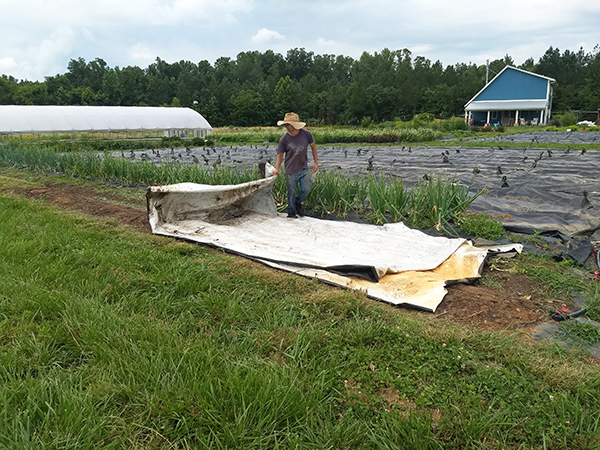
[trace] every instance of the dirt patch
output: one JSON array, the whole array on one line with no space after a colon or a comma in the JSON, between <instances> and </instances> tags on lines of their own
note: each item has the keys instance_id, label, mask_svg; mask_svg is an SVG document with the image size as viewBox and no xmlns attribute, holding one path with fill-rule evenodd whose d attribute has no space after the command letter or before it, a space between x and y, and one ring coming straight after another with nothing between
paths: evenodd
<instances>
[{"instance_id":1,"label":"dirt patch","mask_svg":"<svg viewBox=\"0 0 600 450\"><path fill-rule=\"evenodd\" d=\"M121 196L105 192L100 192L95 188L87 186L76 186L65 184L48 184L44 186L22 187L9 187L4 190L26 198L43 201L49 204L68 209L78 211L91 216L111 218L122 224L143 232L151 232L144 203L140 202L134 206L124 205Z\"/></svg>"},{"instance_id":2,"label":"dirt patch","mask_svg":"<svg viewBox=\"0 0 600 450\"><path fill-rule=\"evenodd\" d=\"M436 312L439 317L445 315L452 321L466 325L475 326L490 330L519 329L531 328L548 320L548 302L554 303L541 298L535 299L532 294L524 294L518 291L532 292L527 289L520 289L518 277L508 277L507 283L511 288L504 287L501 292L484 286L470 285L455 285L448 288L448 294ZM530 283L522 283L525 287ZM512 278L517 279L512 283Z\"/></svg>"},{"instance_id":3,"label":"dirt patch","mask_svg":"<svg viewBox=\"0 0 600 450\"><path fill-rule=\"evenodd\" d=\"M477 284L472 285L458 284L448 287L448 293L435 313L440 319L488 330L517 330L532 329L549 320L549 311L562 306L574 307L544 296L542 287L524 275L494 270L488 266L483 274L488 286ZM92 187L47 183L43 186L25 187L6 187L4 191L28 198L98 217L111 218L121 224L132 228L140 232L151 233L143 200L129 201L125 205L121 196Z\"/></svg>"}]
</instances>

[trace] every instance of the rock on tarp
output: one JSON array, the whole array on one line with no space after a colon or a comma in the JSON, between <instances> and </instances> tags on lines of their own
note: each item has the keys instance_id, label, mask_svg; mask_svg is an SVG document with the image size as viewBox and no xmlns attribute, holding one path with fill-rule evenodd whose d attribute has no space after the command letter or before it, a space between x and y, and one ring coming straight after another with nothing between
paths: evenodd
<instances>
[{"instance_id":1,"label":"rock on tarp","mask_svg":"<svg viewBox=\"0 0 600 450\"><path fill-rule=\"evenodd\" d=\"M381 226L342 221L330 221L306 217L291 219L277 212L272 193L275 176L259 180L232 186L217 186L188 183L151 187L147 191L148 217L153 233L187 240L224 249L274 267L351 289L362 289L370 297L398 305L410 306L434 312L446 293L445 286L449 283L478 277L489 248L473 247L470 242L457 238L433 237L398 222Z\"/></svg>"}]
</instances>

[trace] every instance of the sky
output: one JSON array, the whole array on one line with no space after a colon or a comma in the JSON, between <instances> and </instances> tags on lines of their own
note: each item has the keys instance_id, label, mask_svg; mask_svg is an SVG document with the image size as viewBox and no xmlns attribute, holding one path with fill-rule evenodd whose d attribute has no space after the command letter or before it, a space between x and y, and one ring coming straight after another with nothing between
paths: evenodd
<instances>
[{"instance_id":1,"label":"sky","mask_svg":"<svg viewBox=\"0 0 600 450\"><path fill-rule=\"evenodd\" d=\"M212 64L220 57L236 58L240 52L271 50L284 56L289 49L302 48L317 55L328 54L348 56L358 60L363 52L373 54L384 49L394 50L409 49L413 57L422 56L434 62L439 60L444 66L465 63L483 64L510 55L517 66L530 57L537 62L550 46L561 50L593 52L596 45L600 44L600 2L576 0L533 0L490 3L458 0L108 0L0 0L0 74L10 75L19 80L43 81L44 77L67 73L70 59L84 58L88 62L100 57L111 67L137 66L145 69L159 57L169 63L184 60L196 63L205 60Z\"/></svg>"}]
</instances>

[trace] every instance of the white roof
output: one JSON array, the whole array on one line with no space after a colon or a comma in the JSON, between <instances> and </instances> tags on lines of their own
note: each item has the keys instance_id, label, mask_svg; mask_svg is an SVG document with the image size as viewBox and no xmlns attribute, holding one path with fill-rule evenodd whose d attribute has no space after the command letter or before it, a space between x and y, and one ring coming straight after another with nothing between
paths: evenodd
<instances>
[{"instance_id":1,"label":"white roof","mask_svg":"<svg viewBox=\"0 0 600 450\"><path fill-rule=\"evenodd\" d=\"M476 101L470 101L465 108L466 111L482 111L505 110L543 110L548 106L548 102L544 99L534 99L530 100L524 99L526 100L498 100Z\"/></svg>"},{"instance_id":2,"label":"white roof","mask_svg":"<svg viewBox=\"0 0 600 450\"><path fill-rule=\"evenodd\" d=\"M42 106L20 105L0 105L0 134L38 133L45 132L82 132L115 131L162 130L212 130L211 126L203 116L190 108L99 106Z\"/></svg>"}]
</instances>

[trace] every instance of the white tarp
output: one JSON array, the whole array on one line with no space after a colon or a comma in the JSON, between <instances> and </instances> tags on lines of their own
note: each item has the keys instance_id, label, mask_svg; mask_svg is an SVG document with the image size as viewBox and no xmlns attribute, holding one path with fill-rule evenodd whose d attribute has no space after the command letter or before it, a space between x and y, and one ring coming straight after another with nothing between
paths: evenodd
<instances>
[{"instance_id":1,"label":"white tarp","mask_svg":"<svg viewBox=\"0 0 600 450\"><path fill-rule=\"evenodd\" d=\"M395 304L407 304L433 312L444 297L446 281L477 277L488 250L474 247L463 239L430 236L399 223L380 226L341 221L329 221L306 217L292 219L277 213L272 195L272 187L276 177L264 179L234 186L213 186L187 183L149 188L147 193L149 221L154 234L176 237L226 249L274 267L349 288L363 290L371 297Z\"/></svg>"}]
</instances>

